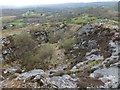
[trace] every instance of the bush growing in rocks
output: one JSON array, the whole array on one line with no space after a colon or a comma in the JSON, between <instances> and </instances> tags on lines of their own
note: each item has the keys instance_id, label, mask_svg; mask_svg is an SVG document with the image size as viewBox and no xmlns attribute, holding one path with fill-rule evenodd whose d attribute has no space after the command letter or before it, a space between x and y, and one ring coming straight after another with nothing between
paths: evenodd
<instances>
[{"instance_id":1,"label":"bush growing in rocks","mask_svg":"<svg viewBox=\"0 0 120 90\"><path fill-rule=\"evenodd\" d=\"M43 70L49 69L51 65L51 61L49 60L52 60L53 52L54 51L50 44L46 43L45 44L41 44L39 48L38 45L38 43L34 40L32 38L30 34L24 31L22 32L21 33L14 36L13 37L13 42L11 42L12 44L12 46L16 47L13 49L11 48L13 52L13 55L15 55L15 57L14 61L16 61L21 64L22 68L26 69L27 70L31 70L36 68L45 69Z\"/></svg>"},{"instance_id":2,"label":"bush growing in rocks","mask_svg":"<svg viewBox=\"0 0 120 90\"><path fill-rule=\"evenodd\" d=\"M56 43L61 39L63 38L63 33L64 35L63 31L60 31L60 30L56 32L50 32L49 35L49 42L52 43Z\"/></svg>"},{"instance_id":3,"label":"bush growing in rocks","mask_svg":"<svg viewBox=\"0 0 120 90\"><path fill-rule=\"evenodd\" d=\"M75 38L67 38L69 39L65 39L63 42L63 47L66 51L70 50L70 49L72 46L73 45L77 42Z\"/></svg>"},{"instance_id":4,"label":"bush growing in rocks","mask_svg":"<svg viewBox=\"0 0 120 90\"><path fill-rule=\"evenodd\" d=\"M33 39L32 39L30 34L26 32L21 32L20 34L16 35L15 34L14 40L14 44L16 48L15 53L17 57L21 58L22 57L27 53L28 53L32 52L35 48L37 44Z\"/></svg>"},{"instance_id":5,"label":"bush growing in rocks","mask_svg":"<svg viewBox=\"0 0 120 90\"><path fill-rule=\"evenodd\" d=\"M49 45L51 44L46 44L42 46L35 51L31 53L28 53L24 56L27 56L23 59L22 60L22 66L26 66L24 67L28 70L31 70L37 68L38 69L39 68L45 70L50 68L51 66L51 61L54 49L53 51L53 48Z\"/></svg>"}]
</instances>

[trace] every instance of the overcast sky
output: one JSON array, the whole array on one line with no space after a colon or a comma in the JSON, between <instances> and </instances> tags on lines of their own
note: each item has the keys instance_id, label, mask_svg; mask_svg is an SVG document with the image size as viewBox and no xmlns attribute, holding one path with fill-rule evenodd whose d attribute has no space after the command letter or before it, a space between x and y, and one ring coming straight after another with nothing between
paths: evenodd
<instances>
[{"instance_id":1,"label":"overcast sky","mask_svg":"<svg viewBox=\"0 0 120 90\"><path fill-rule=\"evenodd\" d=\"M54 4L65 3L70 3L83 2L95 2L108 1L120 1L118 0L0 0L0 6L23 6L36 5L50 4Z\"/></svg>"}]
</instances>

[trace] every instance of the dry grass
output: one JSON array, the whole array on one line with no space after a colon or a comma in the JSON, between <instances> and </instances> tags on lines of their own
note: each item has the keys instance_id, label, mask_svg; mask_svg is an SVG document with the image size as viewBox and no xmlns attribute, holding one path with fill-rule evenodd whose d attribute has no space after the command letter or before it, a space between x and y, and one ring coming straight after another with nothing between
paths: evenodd
<instances>
[{"instance_id":1,"label":"dry grass","mask_svg":"<svg viewBox=\"0 0 120 90\"><path fill-rule=\"evenodd\" d=\"M0 16L0 21L3 21L12 20L16 18L16 16L2 16L1 18Z\"/></svg>"}]
</instances>

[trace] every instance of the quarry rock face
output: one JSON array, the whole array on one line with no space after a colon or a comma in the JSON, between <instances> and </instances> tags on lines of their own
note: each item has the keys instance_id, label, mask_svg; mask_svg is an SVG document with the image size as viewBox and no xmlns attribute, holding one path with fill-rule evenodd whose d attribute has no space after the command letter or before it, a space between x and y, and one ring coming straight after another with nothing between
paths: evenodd
<instances>
[{"instance_id":1,"label":"quarry rock face","mask_svg":"<svg viewBox=\"0 0 120 90\"><path fill-rule=\"evenodd\" d=\"M22 72L21 67L14 67L7 69L5 69L3 75L0 76L0 83L2 87L6 87L25 88L23 87L44 88L78 88L76 87L82 88L93 87L100 88L98 87L107 88L115 88L119 87L118 74L119 67L120 51L119 49L120 45L119 43L120 39L120 32L114 29L103 28L102 26L88 25L86 25L74 32L73 37L77 37L77 43L73 45L71 49L67 51L64 52L66 52L68 56L74 56L75 58L74 57L75 60L68 64L68 66L62 71L62 75L59 70L55 69L49 73L47 73L51 71L50 70L46 71L39 69L32 70L27 72L27 71ZM9 36L7 37L2 39L2 55L3 59L2 60L3 62L7 61L11 61L12 59L17 57L15 52L16 47L13 42L13 36ZM44 31L35 31L29 33L34 37L34 40L36 40L40 43L44 42L49 42L48 33L50 32ZM60 29L61 28L67 27L64 25L60 25ZM56 76L58 72L59 72L58 76ZM52 73L52 77L50 76Z\"/></svg>"}]
</instances>

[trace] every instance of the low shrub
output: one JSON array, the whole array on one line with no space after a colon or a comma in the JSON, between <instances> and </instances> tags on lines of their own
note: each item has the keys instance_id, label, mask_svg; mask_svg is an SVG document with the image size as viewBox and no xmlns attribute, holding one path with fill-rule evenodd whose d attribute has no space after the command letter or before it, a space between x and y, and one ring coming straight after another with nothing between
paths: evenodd
<instances>
[{"instance_id":1,"label":"low shrub","mask_svg":"<svg viewBox=\"0 0 120 90\"><path fill-rule=\"evenodd\" d=\"M14 44L16 48L14 52L16 56L18 61L22 66L23 68L27 70L31 70L37 68L44 69L44 70L49 68L51 64L50 65L51 61L49 60L51 60L53 53L54 50L53 49L50 44L46 43L46 44L40 46L39 48L37 47L38 45L32 38L30 34L26 32L23 32L15 36L14 37Z\"/></svg>"},{"instance_id":2,"label":"low shrub","mask_svg":"<svg viewBox=\"0 0 120 90\"><path fill-rule=\"evenodd\" d=\"M25 53L29 53L33 51L37 45L37 43L32 39L30 34L24 31L19 34L14 36L14 44L16 48L15 51L16 56L19 58L23 57Z\"/></svg>"},{"instance_id":3,"label":"low shrub","mask_svg":"<svg viewBox=\"0 0 120 90\"><path fill-rule=\"evenodd\" d=\"M71 47L78 41L74 38L67 38L69 39L65 39L63 42L63 48L67 51L71 49Z\"/></svg>"},{"instance_id":4,"label":"low shrub","mask_svg":"<svg viewBox=\"0 0 120 90\"><path fill-rule=\"evenodd\" d=\"M49 42L53 44L53 43L57 43L60 39L62 39L64 34L63 31L59 30L60 31L50 32L49 35Z\"/></svg>"},{"instance_id":5,"label":"low shrub","mask_svg":"<svg viewBox=\"0 0 120 90\"><path fill-rule=\"evenodd\" d=\"M51 60L53 53L54 50L53 49L50 44L46 44L42 46L35 51L33 52L35 53L31 52L33 53L28 53L24 56L27 56L23 59L22 60L21 64L23 65L21 66L24 66L26 70L29 70L37 68L38 70L38 68L41 69L45 70L50 68L51 66Z\"/></svg>"}]
</instances>

